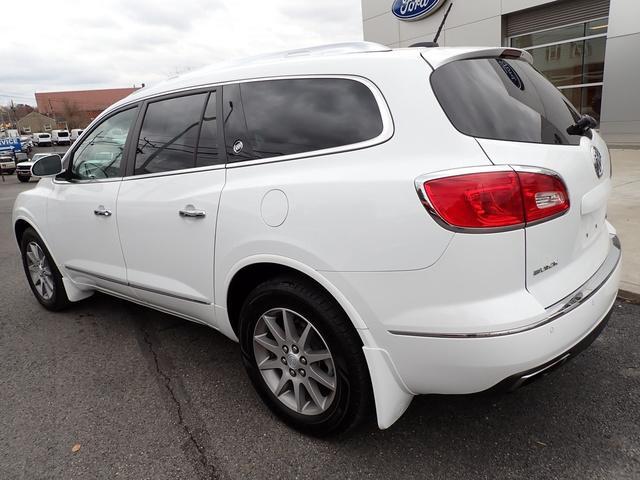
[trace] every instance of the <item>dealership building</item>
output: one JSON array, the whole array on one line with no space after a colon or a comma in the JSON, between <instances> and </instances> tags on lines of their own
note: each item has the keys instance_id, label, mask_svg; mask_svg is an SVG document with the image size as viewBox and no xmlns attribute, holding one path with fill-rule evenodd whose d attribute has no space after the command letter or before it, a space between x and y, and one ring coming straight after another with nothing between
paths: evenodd
<instances>
[{"instance_id":1,"label":"dealership building","mask_svg":"<svg viewBox=\"0 0 640 480\"><path fill-rule=\"evenodd\" d=\"M432 41L448 10L447 20L438 39L439 46L509 46L525 49L533 56L534 64L582 113L591 115L600 120L602 133L611 145L640 147L640 0L374 0L362 0L364 39L394 47L408 47L417 43Z\"/></svg>"}]
</instances>

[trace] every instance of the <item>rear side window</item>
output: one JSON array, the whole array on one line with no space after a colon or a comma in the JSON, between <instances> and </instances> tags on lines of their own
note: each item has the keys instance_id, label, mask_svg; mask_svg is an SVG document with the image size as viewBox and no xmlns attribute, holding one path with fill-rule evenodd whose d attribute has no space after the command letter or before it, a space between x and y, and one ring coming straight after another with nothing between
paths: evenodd
<instances>
[{"instance_id":1,"label":"rear side window","mask_svg":"<svg viewBox=\"0 0 640 480\"><path fill-rule=\"evenodd\" d=\"M511 141L551 144L579 145L581 136L570 136L566 130L580 118L576 110L557 89L527 62L520 60L509 60L492 58L454 61L435 70L432 75L431 81L434 92L445 112L455 127L463 133L475 137Z\"/></svg>"},{"instance_id":2,"label":"rear side window","mask_svg":"<svg viewBox=\"0 0 640 480\"><path fill-rule=\"evenodd\" d=\"M253 158L265 158L302 153L355 144L375 138L382 133L383 123L377 102L371 90L361 82L347 79L321 78L315 79L290 79L250 82L225 88L224 109L227 152L235 161ZM241 108L245 117L243 125Z\"/></svg>"},{"instance_id":3,"label":"rear side window","mask_svg":"<svg viewBox=\"0 0 640 480\"><path fill-rule=\"evenodd\" d=\"M200 124L208 93L203 93L153 102L148 105L142 125L138 141L138 146L135 161L135 175L164 172L196 167L196 157L195 153L200 129Z\"/></svg>"}]
</instances>

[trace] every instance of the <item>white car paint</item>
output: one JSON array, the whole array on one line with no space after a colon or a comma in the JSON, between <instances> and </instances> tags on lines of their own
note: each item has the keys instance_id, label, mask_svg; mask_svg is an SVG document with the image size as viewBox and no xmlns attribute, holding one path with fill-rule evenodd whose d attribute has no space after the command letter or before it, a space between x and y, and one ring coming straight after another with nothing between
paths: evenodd
<instances>
[{"instance_id":1,"label":"white car paint","mask_svg":"<svg viewBox=\"0 0 640 480\"><path fill-rule=\"evenodd\" d=\"M388 428L402 415L414 395L433 393L469 393L487 389L508 377L544 364L574 346L594 329L610 309L616 295L620 269L611 240L616 231L603 219L610 182L607 177L599 184L579 172L594 170L588 163L590 143L566 148L566 155L558 155L556 146L477 140L459 133L448 120L429 85L430 69L460 58L499 55L504 49L389 49L369 43L267 56L193 72L132 94L106 111L87 128L87 132L116 108L158 95L248 79L297 76L346 76L362 80L373 92L386 125L380 137L358 149L346 148L326 155L281 157L157 175L74 183L45 179L16 200L13 220L31 223L46 242L75 299L99 290L209 325L237 341L228 310L227 293L234 276L244 267L258 263L275 263L298 270L322 285L342 307L362 340L373 386L379 427ZM490 167L494 162L556 169L568 183L572 207L566 216L526 229L478 235L452 232L431 219L418 199L413 183L421 175L466 167ZM534 279L532 268L556 258L561 263L557 269ZM204 221L180 217L178 211L189 207L207 212ZM93 215L101 207L113 213L107 217ZM596 134L593 141L605 153L606 145ZM587 282L594 274L602 281L596 286Z\"/></svg>"}]
</instances>

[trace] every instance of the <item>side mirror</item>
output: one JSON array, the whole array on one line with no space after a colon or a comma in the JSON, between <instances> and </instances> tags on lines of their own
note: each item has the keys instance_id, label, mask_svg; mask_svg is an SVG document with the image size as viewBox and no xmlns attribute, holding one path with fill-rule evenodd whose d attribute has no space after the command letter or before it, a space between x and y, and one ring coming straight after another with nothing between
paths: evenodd
<instances>
[{"instance_id":1,"label":"side mirror","mask_svg":"<svg viewBox=\"0 0 640 480\"><path fill-rule=\"evenodd\" d=\"M31 170L31 175L39 177L51 177L56 176L64 171L61 156L53 154L39 159L32 165Z\"/></svg>"}]
</instances>

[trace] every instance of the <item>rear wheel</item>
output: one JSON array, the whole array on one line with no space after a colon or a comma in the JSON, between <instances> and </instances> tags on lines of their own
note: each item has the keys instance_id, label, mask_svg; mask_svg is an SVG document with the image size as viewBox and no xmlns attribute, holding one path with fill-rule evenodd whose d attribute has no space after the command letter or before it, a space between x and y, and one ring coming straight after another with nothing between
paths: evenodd
<instances>
[{"instance_id":1,"label":"rear wheel","mask_svg":"<svg viewBox=\"0 0 640 480\"><path fill-rule=\"evenodd\" d=\"M369 375L360 340L348 318L331 297L309 282L283 277L262 283L250 293L240 313L243 360L252 383L269 408L289 425L305 433L321 436L342 432L354 427L368 416L372 398Z\"/></svg>"},{"instance_id":2,"label":"rear wheel","mask_svg":"<svg viewBox=\"0 0 640 480\"><path fill-rule=\"evenodd\" d=\"M62 280L62 276L52 259L42 240L32 228L28 228L24 231L21 241L21 247L23 266L30 286L36 298L45 308L55 311L60 310L68 306L69 302Z\"/></svg>"}]
</instances>

